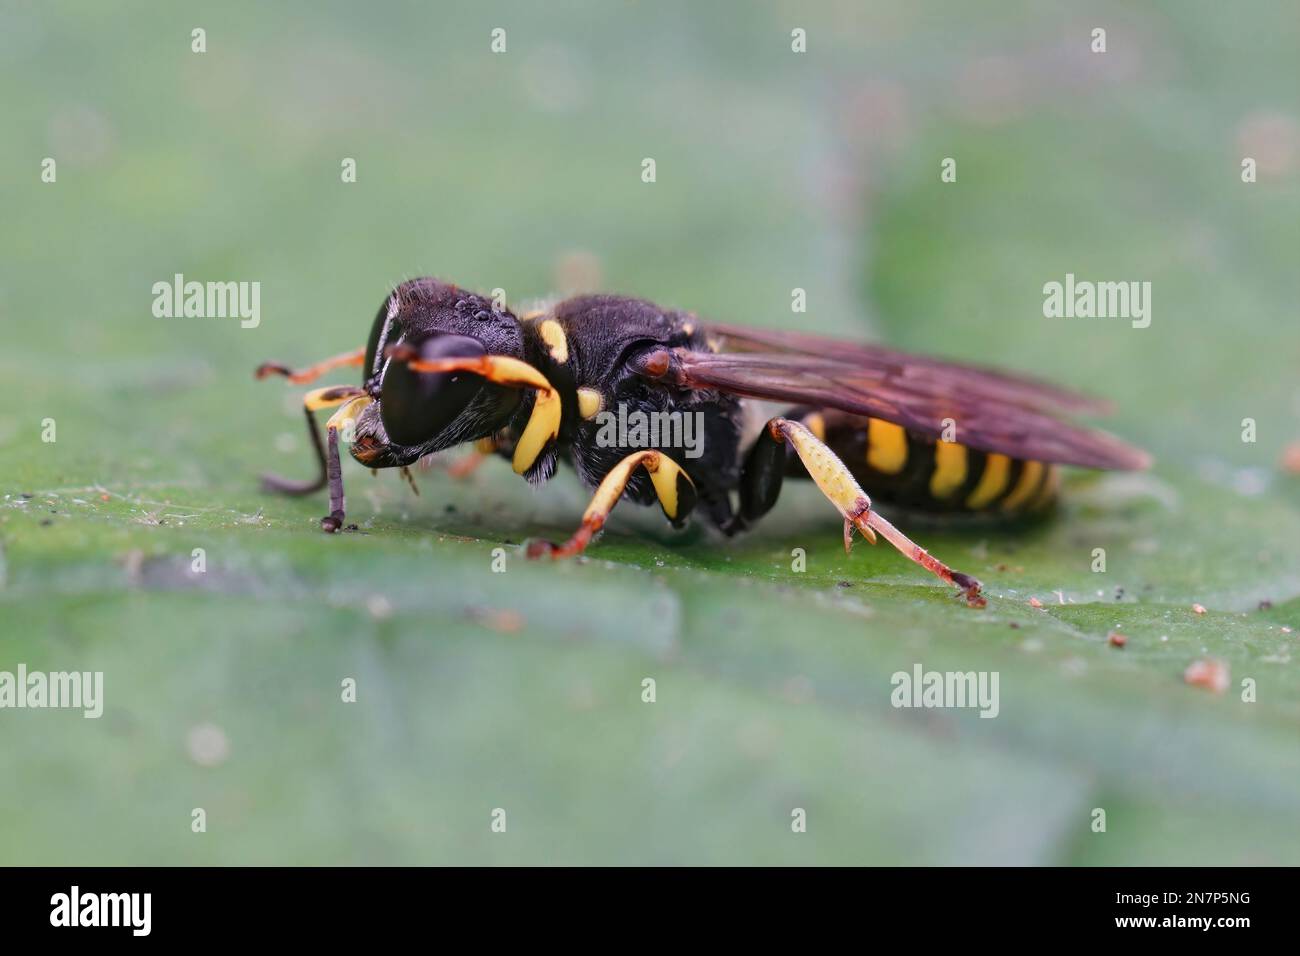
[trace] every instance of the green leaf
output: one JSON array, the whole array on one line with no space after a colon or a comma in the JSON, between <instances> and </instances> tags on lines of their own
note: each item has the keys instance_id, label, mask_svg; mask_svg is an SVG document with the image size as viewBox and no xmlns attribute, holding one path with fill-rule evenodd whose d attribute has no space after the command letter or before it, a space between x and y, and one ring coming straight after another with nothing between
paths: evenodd
<instances>
[{"instance_id":1,"label":"green leaf","mask_svg":"<svg viewBox=\"0 0 1300 956\"><path fill-rule=\"evenodd\" d=\"M0 150L11 171L59 153L59 182L7 177L0 251L1 372L12 397L0 413L0 669L103 671L105 711L97 721L72 710L0 710L0 863L756 863L1243 864L1300 862L1300 680L1300 486L1276 462L1299 432L1294 401L1297 201L1295 163L1251 186L1239 182L1237 153L1252 110L1296 122L1293 18L1260 10L1240 19L1210 3L1124 13L1106 61L1061 51L1063 23L1037 7L1013 19L953 4L942 17L808 11L809 54L789 55L783 15L735 19L685 5L674 15L513 9L509 54L493 59L480 18L406 8L380 30L368 14L206 10L209 53L190 54L184 11L111 18L55 3L9 15L15 35L45 36L41 52L0 57L0 82L23 90ZM776 511L744 538L667 530L657 512L624 505L582 561L528 563L523 540L568 534L587 500L571 473L534 492L496 460L461 482L439 467L419 472L417 499L396 476L344 465L352 534L321 535L324 501L262 495L255 474L310 470L297 390L250 377L261 359L303 362L359 344L381 297L400 277L430 273L518 300L546 293L594 258L602 285L722 319L880 337L899 347L1020 369L1114 399L1110 429L1156 453L1149 475L1071 474L1057 515L1036 524L946 523L881 509L932 553L985 581L990 606L978 612L885 545L843 551L839 518L810 484L789 485ZM1041 287L1065 276L1153 282L1153 324L1043 318ZM152 318L149 288L173 276L262 281L262 322ZM894 674L924 670L997 673L998 712L893 707ZM1184 682L1188 664L1219 659L1231 676L1221 695ZM790 288L808 289L810 313L790 317ZM357 184L338 181L343 156L358 159ZM938 181L942 157L958 159L957 183ZM639 182L644 155L657 158L658 183ZM193 809L206 810L207 833L191 832ZM1257 421L1258 441L1242 442L1242 419Z\"/></svg>"}]
</instances>

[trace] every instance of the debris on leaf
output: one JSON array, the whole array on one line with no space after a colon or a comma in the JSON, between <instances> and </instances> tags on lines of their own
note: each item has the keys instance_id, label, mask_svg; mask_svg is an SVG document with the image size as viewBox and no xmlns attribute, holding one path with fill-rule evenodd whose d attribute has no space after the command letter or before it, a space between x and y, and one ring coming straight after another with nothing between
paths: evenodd
<instances>
[{"instance_id":1,"label":"debris on leaf","mask_svg":"<svg viewBox=\"0 0 1300 956\"><path fill-rule=\"evenodd\" d=\"M1203 658L1195 661L1187 667L1184 673L1184 679L1187 684L1207 689L1215 693L1221 694L1227 689L1229 682L1229 667L1225 662L1211 658Z\"/></svg>"},{"instance_id":2,"label":"debris on leaf","mask_svg":"<svg viewBox=\"0 0 1300 956\"><path fill-rule=\"evenodd\" d=\"M1281 466L1283 471L1293 475L1300 475L1300 441L1293 441L1285 447L1281 459Z\"/></svg>"},{"instance_id":3,"label":"debris on leaf","mask_svg":"<svg viewBox=\"0 0 1300 956\"><path fill-rule=\"evenodd\" d=\"M509 610L476 608L469 611L469 617L474 620L493 630L503 633L515 633L521 630L525 623L523 616L517 611Z\"/></svg>"}]
</instances>

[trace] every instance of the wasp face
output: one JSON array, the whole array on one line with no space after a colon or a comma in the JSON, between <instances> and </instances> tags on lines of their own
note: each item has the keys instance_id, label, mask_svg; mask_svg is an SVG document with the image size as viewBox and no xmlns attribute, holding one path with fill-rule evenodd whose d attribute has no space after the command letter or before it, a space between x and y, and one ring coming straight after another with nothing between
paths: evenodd
<instances>
[{"instance_id":1,"label":"wasp face","mask_svg":"<svg viewBox=\"0 0 1300 956\"><path fill-rule=\"evenodd\" d=\"M422 453L417 449L407 449L391 443L383 426L380 406L377 402L366 406L360 413L355 421L350 452L355 460L370 468L400 467L414 463Z\"/></svg>"},{"instance_id":2,"label":"wasp face","mask_svg":"<svg viewBox=\"0 0 1300 956\"><path fill-rule=\"evenodd\" d=\"M430 278L403 283L385 300L375 320L366 354L367 390L377 399L360 414L354 430L353 457L372 468L408 465L421 456L489 435L503 426L521 403L519 390L505 388L469 371L415 371L407 365L410 358L433 362L444 359L476 359L490 354L517 357L523 354L522 333L514 315L483 298ZM400 360L390 357L397 352L404 357Z\"/></svg>"}]
</instances>

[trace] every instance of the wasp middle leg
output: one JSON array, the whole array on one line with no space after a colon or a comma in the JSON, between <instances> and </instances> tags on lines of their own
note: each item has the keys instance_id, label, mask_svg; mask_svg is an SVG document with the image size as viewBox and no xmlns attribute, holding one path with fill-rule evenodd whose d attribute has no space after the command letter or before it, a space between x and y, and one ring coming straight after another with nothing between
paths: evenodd
<instances>
[{"instance_id":1,"label":"wasp middle leg","mask_svg":"<svg viewBox=\"0 0 1300 956\"><path fill-rule=\"evenodd\" d=\"M541 539L530 542L526 553L530 559L548 555L557 558L581 554L596 533L600 531L613 508L622 495L636 468L643 467L648 473L665 516L675 525L680 524L695 507L698 497L694 484L685 471L671 458L659 451L647 450L630 454L621 460L600 483L577 531L562 546Z\"/></svg>"},{"instance_id":2,"label":"wasp middle leg","mask_svg":"<svg viewBox=\"0 0 1300 956\"><path fill-rule=\"evenodd\" d=\"M773 418L766 424L748 455L742 473L740 492L740 526L756 520L772 508L780 493L786 468L786 445L792 447L809 475L844 518L844 540L846 551L850 549L853 531L857 529L874 544L878 532L903 554L949 584L960 589L971 606L983 607L986 602L981 593L982 586L977 579L949 567L912 541L871 507L871 501L849 469L839 458L810 428L818 426L814 415L805 424L784 418Z\"/></svg>"}]
</instances>

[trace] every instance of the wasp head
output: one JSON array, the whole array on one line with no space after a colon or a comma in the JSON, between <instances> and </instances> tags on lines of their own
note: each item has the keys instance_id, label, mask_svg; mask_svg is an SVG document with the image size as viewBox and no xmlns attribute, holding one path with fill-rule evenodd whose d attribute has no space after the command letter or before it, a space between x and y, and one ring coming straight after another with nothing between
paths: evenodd
<instances>
[{"instance_id":1,"label":"wasp head","mask_svg":"<svg viewBox=\"0 0 1300 956\"><path fill-rule=\"evenodd\" d=\"M502 386L468 370L440 371L416 370L411 364L437 364L439 360L469 360L464 365L492 354L518 358L523 356L523 337L518 319L501 304L431 278L404 282L383 302L372 329L365 361L367 390L376 399L359 414L354 430L353 457L372 468L407 465L424 455L493 434L509 420L523 399L519 390Z\"/></svg>"}]
</instances>

